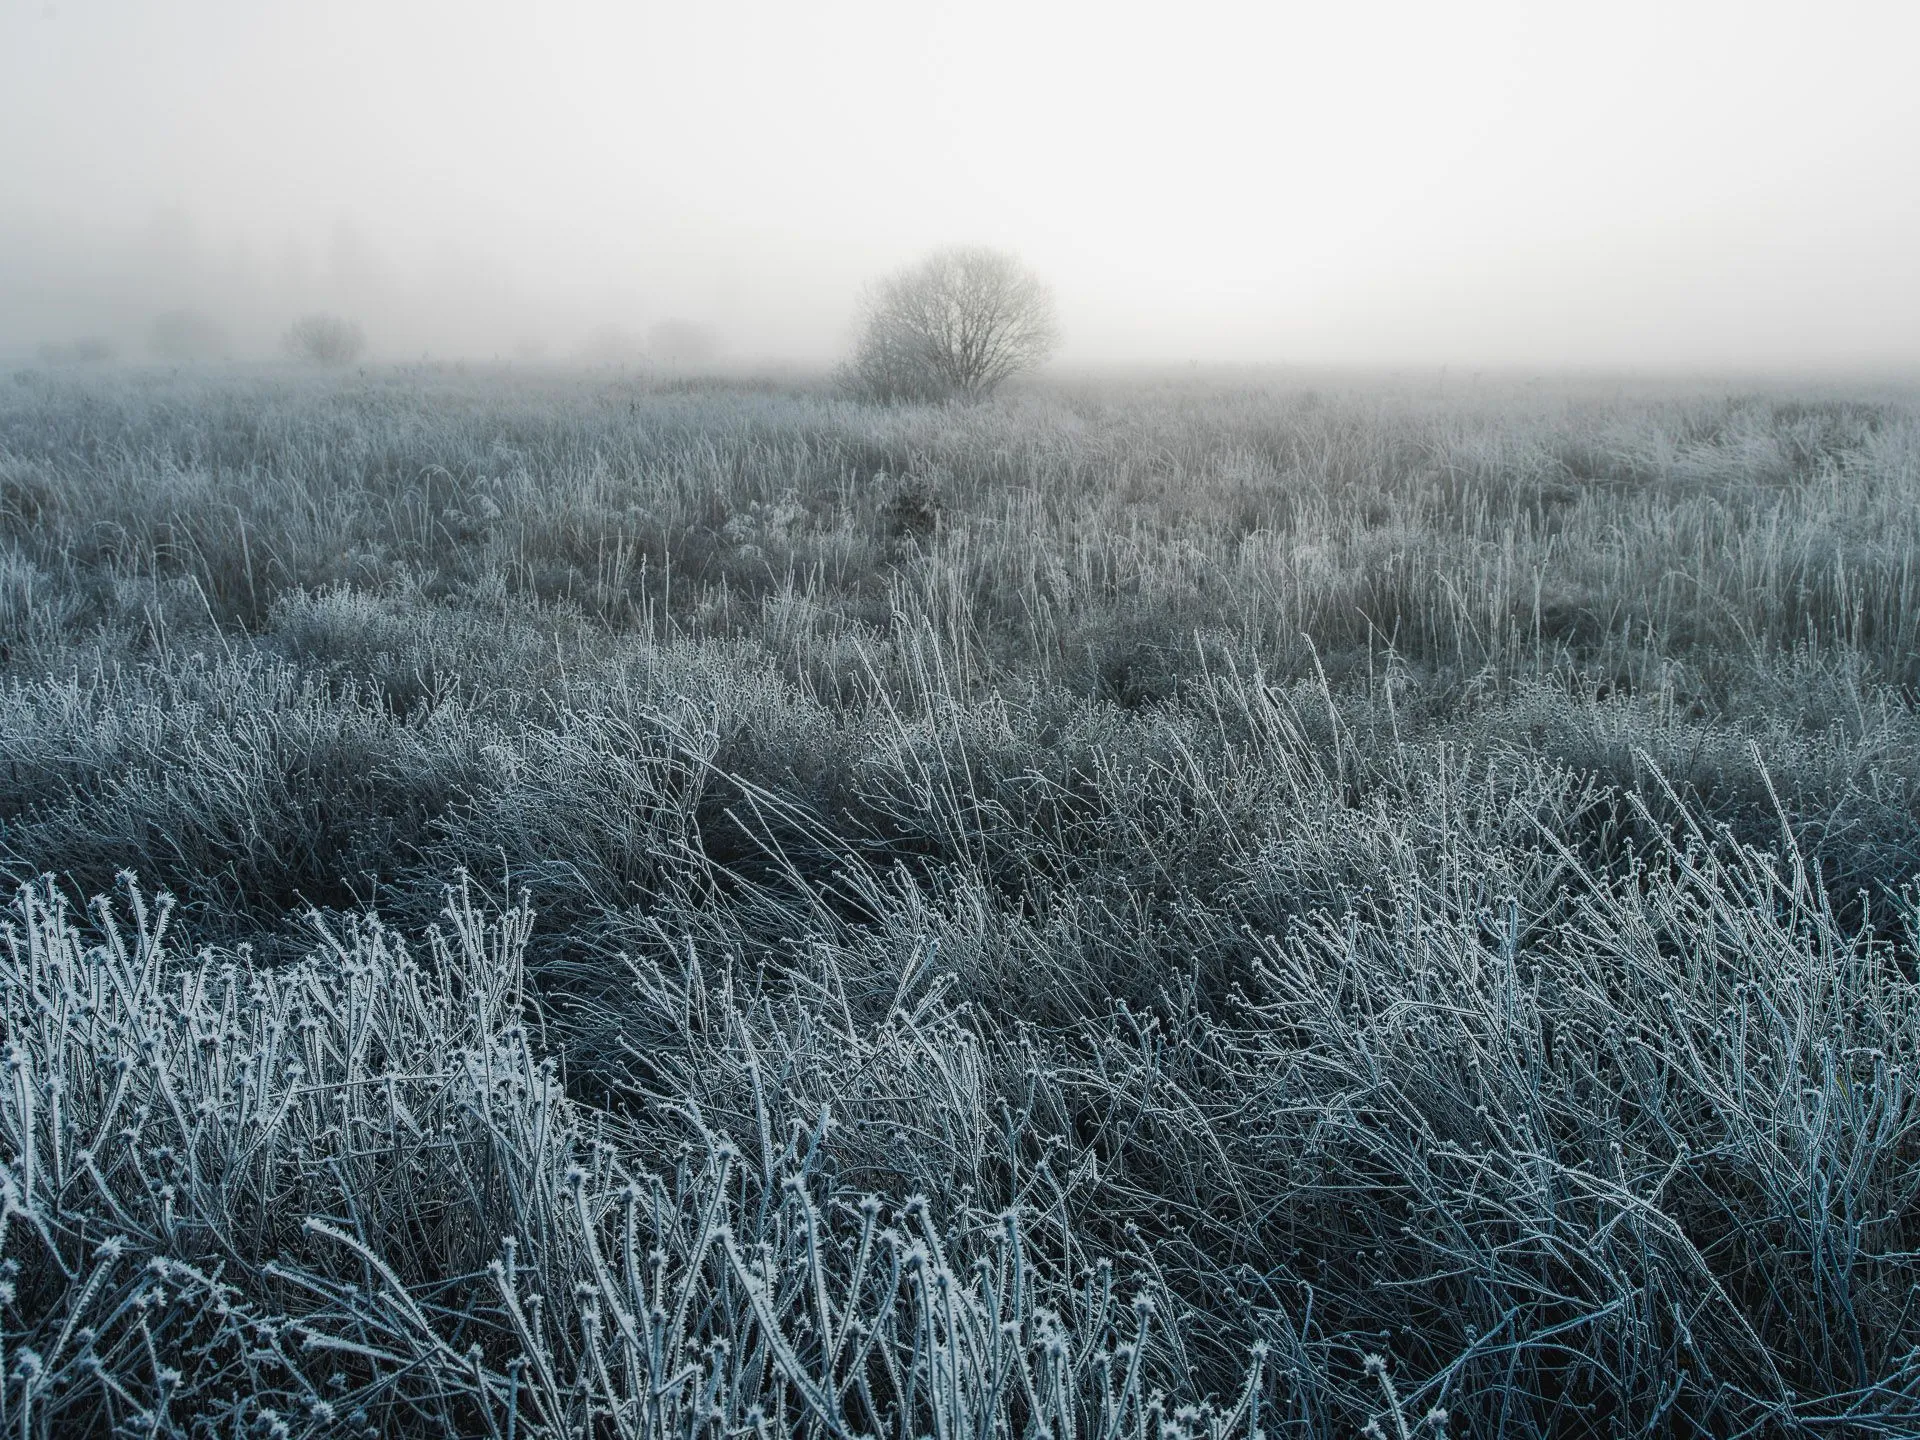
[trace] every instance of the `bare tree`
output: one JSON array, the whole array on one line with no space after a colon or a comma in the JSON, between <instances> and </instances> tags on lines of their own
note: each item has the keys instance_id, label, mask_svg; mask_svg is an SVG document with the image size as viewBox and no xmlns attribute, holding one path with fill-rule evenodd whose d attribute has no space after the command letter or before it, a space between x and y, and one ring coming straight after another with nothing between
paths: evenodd
<instances>
[{"instance_id":1,"label":"bare tree","mask_svg":"<svg viewBox=\"0 0 1920 1440\"><path fill-rule=\"evenodd\" d=\"M357 322L328 314L311 314L296 320L289 328L284 338L285 349L295 358L322 365L347 365L357 359L366 347L365 335Z\"/></svg>"},{"instance_id":2,"label":"bare tree","mask_svg":"<svg viewBox=\"0 0 1920 1440\"><path fill-rule=\"evenodd\" d=\"M939 251L880 283L865 296L856 351L846 374L852 388L868 397L886 401L957 398L972 402L984 398L1008 377L1042 363L1058 345L1058 331L1051 291L1036 275L1010 254L981 247L957 247Z\"/></svg>"}]
</instances>

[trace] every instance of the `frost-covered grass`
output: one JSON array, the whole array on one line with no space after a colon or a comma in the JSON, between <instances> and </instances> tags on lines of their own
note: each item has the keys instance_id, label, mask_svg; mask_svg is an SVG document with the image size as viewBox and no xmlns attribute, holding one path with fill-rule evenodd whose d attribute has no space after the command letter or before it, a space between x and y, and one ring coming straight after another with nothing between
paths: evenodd
<instances>
[{"instance_id":1,"label":"frost-covered grass","mask_svg":"<svg viewBox=\"0 0 1920 1440\"><path fill-rule=\"evenodd\" d=\"M103 901L86 933L57 897L22 889L4 928L6 1071L0 1117L9 1163L0 1184L7 1234L4 1424L20 1433L705 1434L968 1435L1021 1432L1227 1436L1258 1429L1259 1371L1229 1413L1169 1407L1154 1383L1168 1344L1154 1290L1099 1267L1077 1278L1031 1246L1018 1211L934 1215L923 1196L896 1205L836 1188L821 1172L821 1132L762 1133L748 1157L705 1126L696 1105L670 1107L688 1142L664 1165L622 1124L565 1098L553 1059L536 1057L523 995L524 910L484 920L462 887L420 957L373 921L318 935L311 958L274 970L235 954L174 955L166 943L171 901L150 908L128 879L126 916Z\"/></svg>"},{"instance_id":2,"label":"frost-covered grass","mask_svg":"<svg viewBox=\"0 0 1920 1440\"><path fill-rule=\"evenodd\" d=\"M794 383L649 390L601 377L378 374L363 382L247 374L0 382L0 861L17 886L4 973L5 1424L28 1433L604 1433L1248 1435L1912 1434L1920 1425L1920 1136L1914 878L1920 871L1920 410L1902 393L1722 396L1662 388L1302 386L1271 379L1053 384L977 410L867 410Z\"/></svg>"}]
</instances>

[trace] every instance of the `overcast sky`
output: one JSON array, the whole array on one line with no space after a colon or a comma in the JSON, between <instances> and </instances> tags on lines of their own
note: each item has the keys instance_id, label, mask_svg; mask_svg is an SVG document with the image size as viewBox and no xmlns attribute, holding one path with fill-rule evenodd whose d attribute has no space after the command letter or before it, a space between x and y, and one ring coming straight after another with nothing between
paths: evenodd
<instances>
[{"instance_id":1,"label":"overcast sky","mask_svg":"<svg viewBox=\"0 0 1920 1440\"><path fill-rule=\"evenodd\" d=\"M506 3L502 0L0 0L0 350L99 333L136 354L156 311L193 307L214 316L239 347L262 345L302 309L353 310L382 354L571 355L601 326L636 334L671 316L710 325L740 357L828 357L842 345L860 283L943 242L981 242L1017 251L1056 286L1069 358L1550 365L1915 366L1920 354L1920 3L1486 0L1141 5L720 0Z\"/></svg>"}]
</instances>

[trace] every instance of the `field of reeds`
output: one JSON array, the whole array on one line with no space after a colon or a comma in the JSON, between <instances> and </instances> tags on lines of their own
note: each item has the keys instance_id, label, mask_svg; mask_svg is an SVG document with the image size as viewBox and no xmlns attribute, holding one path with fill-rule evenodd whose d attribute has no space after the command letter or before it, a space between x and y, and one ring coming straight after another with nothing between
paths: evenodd
<instances>
[{"instance_id":1,"label":"field of reeds","mask_svg":"<svg viewBox=\"0 0 1920 1440\"><path fill-rule=\"evenodd\" d=\"M1051 380L976 408L871 408L803 378L653 384L611 372L26 372L0 377L0 864L12 895L0 942L0 1434L853 1437L1904 1436L1920 1426L1920 398L1890 389L1183 374Z\"/></svg>"}]
</instances>

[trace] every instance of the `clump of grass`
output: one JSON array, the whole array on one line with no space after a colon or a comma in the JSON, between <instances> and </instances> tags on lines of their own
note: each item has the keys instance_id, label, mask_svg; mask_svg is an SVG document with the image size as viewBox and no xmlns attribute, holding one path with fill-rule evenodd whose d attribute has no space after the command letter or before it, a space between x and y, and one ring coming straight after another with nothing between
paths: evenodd
<instances>
[{"instance_id":1,"label":"clump of grass","mask_svg":"<svg viewBox=\"0 0 1920 1440\"><path fill-rule=\"evenodd\" d=\"M90 934L51 892L20 891L4 928L5 1083L0 1089L5 1286L0 1417L19 1434L243 1432L505 1434L985 1434L1017 1428L1150 1436L1259 1434L1259 1370L1231 1409L1172 1408L1156 1387L1170 1345L1150 1289L1129 1290L1106 1266L1077 1278L1029 1240L1019 1214L939 1214L922 1198L895 1207L839 1188L821 1167L820 1134L763 1135L756 1165L682 1103L673 1117L688 1140L666 1172L648 1171L631 1128L565 1098L554 1062L538 1055L520 961L531 921L524 909L486 919L459 886L421 956L371 919L338 934L321 929L309 960L267 971L240 954L177 955L170 946L170 900L149 904L128 879L123 913L100 901Z\"/></svg>"}]
</instances>

